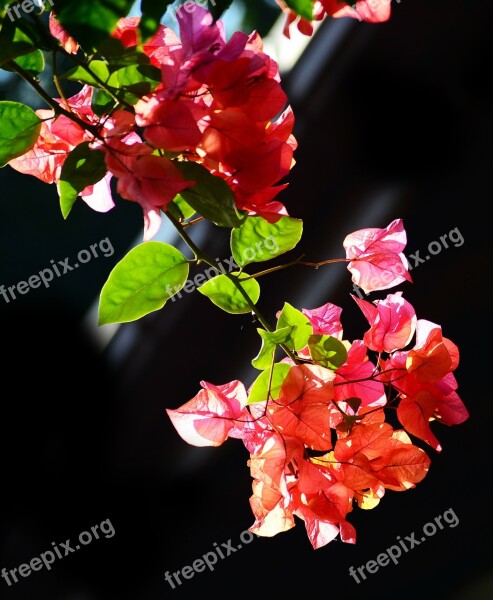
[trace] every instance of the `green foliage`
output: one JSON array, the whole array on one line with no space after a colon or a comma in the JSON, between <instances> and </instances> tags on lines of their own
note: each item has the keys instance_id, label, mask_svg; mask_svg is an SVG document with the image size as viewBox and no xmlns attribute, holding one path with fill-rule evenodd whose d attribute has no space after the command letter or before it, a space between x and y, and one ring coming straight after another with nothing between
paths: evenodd
<instances>
[{"instance_id":1,"label":"green foliage","mask_svg":"<svg viewBox=\"0 0 493 600\"><path fill-rule=\"evenodd\" d=\"M275 223L270 223L260 216L252 216L246 218L241 226L232 230L231 239L231 247L236 263L241 267L254 262L262 262L276 257L294 248L301 239L303 228L303 224L301 220L285 216Z\"/></svg>"},{"instance_id":2,"label":"green foliage","mask_svg":"<svg viewBox=\"0 0 493 600\"><path fill-rule=\"evenodd\" d=\"M307 317L301 312L288 303L286 302L279 316L277 324L277 329L281 329L288 326L292 326L293 328L288 340L285 342L287 347L293 350L300 350L306 346L309 338L313 334L313 329Z\"/></svg>"},{"instance_id":3,"label":"green foliage","mask_svg":"<svg viewBox=\"0 0 493 600\"><path fill-rule=\"evenodd\" d=\"M54 0L54 9L61 24L81 45L86 51L90 51L100 42L109 36L114 29L119 19L127 15L134 4L134 0Z\"/></svg>"},{"instance_id":4,"label":"green foliage","mask_svg":"<svg viewBox=\"0 0 493 600\"><path fill-rule=\"evenodd\" d=\"M0 165L3 166L11 160L24 154L32 148L38 138L41 127L41 121L34 111L29 107L17 102L9 101L0 101Z\"/></svg>"},{"instance_id":5,"label":"green foliage","mask_svg":"<svg viewBox=\"0 0 493 600\"><path fill-rule=\"evenodd\" d=\"M224 227L236 227L241 225L244 216L240 215L235 206L234 194L228 184L218 176L211 175L206 168L193 162L175 162L186 180L197 182L191 187L187 188L180 193L183 199L201 215L217 225Z\"/></svg>"},{"instance_id":6,"label":"green foliage","mask_svg":"<svg viewBox=\"0 0 493 600\"><path fill-rule=\"evenodd\" d=\"M292 366L286 363L275 363L272 369L267 369L258 376L251 387L248 399L248 404L251 404L266 401L270 399L275 400L279 398L282 385Z\"/></svg>"},{"instance_id":7,"label":"green foliage","mask_svg":"<svg viewBox=\"0 0 493 600\"><path fill-rule=\"evenodd\" d=\"M279 329L273 332L268 332L262 329L256 329L262 339L262 345L258 355L252 361L252 365L259 370L263 370L269 367L272 363L275 350L278 344L282 344L289 340L293 328L292 326L289 326Z\"/></svg>"},{"instance_id":8,"label":"green foliage","mask_svg":"<svg viewBox=\"0 0 493 600\"><path fill-rule=\"evenodd\" d=\"M45 67L45 61L44 56L42 51L38 49L25 55L19 56L12 61L15 63L25 71L31 75L35 76L43 72ZM2 66L7 70L12 70L8 63Z\"/></svg>"},{"instance_id":9,"label":"green foliage","mask_svg":"<svg viewBox=\"0 0 493 600\"><path fill-rule=\"evenodd\" d=\"M113 269L101 292L99 311L99 324L118 323L134 321L151 312L162 308L168 299L181 289L187 280L189 269L188 263L184 255L175 248L167 244L159 242L145 242L132 249Z\"/></svg>"},{"instance_id":10,"label":"green foliage","mask_svg":"<svg viewBox=\"0 0 493 600\"><path fill-rule=\"evenodd\" d=\"M312 0L284 0L287 6L296 12L297 14L310 21L313 19L313 4Z\"/></svg>"},{"instance_id":11,"label":"green foliage","mask_svg":"<svg viewBox=\"0 0 493 600\"><path fill-rule=\"evenodd\" d=\"M39 34L35 28L27 21L23 19L16 19L12 21L8 18L4 18L0 32L0 66L5 69L5 64L11 60L20 56L34 52L42 46Z\"/></svg>"},{"instance_id":12,"label":"green foliage","mask_svg":"<svg viewBox=\"0 0 493 600\"><path fill-rule=\"evenodd\" d=\"M317 364L335 370L343 365L347 360L347 352L346 348L342 342L332 336L319 334L315 334L310 336L308 343L310 355Z\"/></svg>"},{"instance_id":13,"label":"green foliage","mask_svg":"<svg viewBox=\"0 0 493 600\"><path fill-rule=\"evenodd\" d=\"M90 85L102 92L97 98L94 103L96 107L108 109L114 101L108 91L112 92L120 99L133 104L141 97L153 91L161 81L161 73L155 66L148 64L132 64L111 70L111 66L104 61L94 60L89 63L88 68L77 65L62 75L66 79Z\"/></svg>"},{"instance_id":14,"label":"green foliage","mask_svg":"<svg viewBox=\"0 0 493 600\"><path fill-rule=\"evenodd\" d=\"M233 314L239 314L251 312L252 309L248 301L228 275L221 274L209 280L199 287L198 291L209 298L215 305L227 312ZM260 295L260 287L257 281L245 274L235 273L231 273L231 276L236 278L244 292L251 300L252 304L256 304Z\"/></svg>"},{"instance_id":15,"label":"green foliage","mask_svg":"<svg viewBox=\"0 0 493 600\"><path fill-rule=\"evenodd\" d=\"M79 194L89 185L93 185L102 179L106 173L105 155L103 151L99 150L90 150L90 142L84 142L80 144L69 154L62 167L59 185L60 205L63 217L67 218Z\"/></svg>"},{"instance_id":16,"label":"green foliage","mask_svg":"<svg viewBox=\"0 0 493 600\"><path fill-rule=\"evenodd\" d=\"M190 206L184 199L181 194L177 194L172 203L168 204L167 210L180 222L191 217L196 213L195 209Z\"/></svg>"}]
</instances>

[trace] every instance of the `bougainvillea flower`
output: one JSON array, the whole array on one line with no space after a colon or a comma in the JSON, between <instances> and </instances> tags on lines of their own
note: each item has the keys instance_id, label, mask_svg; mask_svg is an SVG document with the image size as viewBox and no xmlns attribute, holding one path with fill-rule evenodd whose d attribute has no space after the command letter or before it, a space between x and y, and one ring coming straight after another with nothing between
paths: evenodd
<instances>
[{"instance_id":1,"label":"bougainvillea flower","mask_svg":"<svg viewBox=\"0 0 493 600\"><path fill-rule=\"evenodd\" d=\"M161 99L153 98L148 101L140 101L136 106L136 120L138 125L146 128L145 133L146 140L156 147L173 152L180 152L191 149L195 149L200 143L202 136L202 132L199 126L200 119L206 116L205 110L191 100L185 98L178 102L172 99Z\"/></svg>"},{"instance_id":2,"label":"bougainvillea flower","mask_svg":"<svg viewBox=\"0 0 493 600\"><path fill-rule=\"evenodd\" d=\"M368 466L375 477L388 489L402 491L413 487L425 477L428 471L431 461L423 450L413 445L407 435L401 431L394 431L390 425L385 423L362 425L354 428L351 434L337 441L334 450L334 458L343 464L350 463L357 457L363 457L369 460Z\"/></svg>"},{"instance_id":3,"label":"bougainvillea flower","mask_svg":"<svg viewBox=\"0 0 493 600\"><path fill-rule=\"evenodd\" d=\"M106 164L109 171L118 178L117 191L123 198L140 204L144 214L144 241L150 240L157 232L161 223L161 210L166 210L167 206L179 192L195 183L191 181L186 181L177 167L171 160L161 156L151 155L151 148L137 141L131 144L115 139L106 148Z\"/></svg>"},{"instance_id":4,"label":"bougainvillea flower","mask_svg":"<svg viewBox=\"0 0 493 600\"><path fill-rule=\"evenodd\" d=\"M112 174L108 172L100 181L93 185L88 186L79 194L86 204L94 211L103 213L107 212L113 208L115 204L112 197L111 184Z\"/></svg>"},{"instance_id":5,"label":"bougainvillea flower","mask_svg":"<svg viewBox=\"0 0 493 600\"><path fill-rule=\"evenodd\" d=\"M387 289L406 281L413 282L409 273L407 260L402 252L407 242L406 233L401 219L395 219L384 229L374 228L362 229L348 235L344 240L343 245L346 251L346 256L349 260L348 269L352 274L352 281L366 292Z\"/></svg>"},{"instance_id":6,"label":"bougainvillea flower","mask_svg":"<svg viewBox=\"0 0 493 600\"><path fill-rule=\"evenodd\" d=\"M181 40L167 36L166 28L161 28L152 40L152 59L161 61L162 83L153 93L140 99L135 106L136 124L144 129L144 139L153 146L168 151L185 153L187 159L200 163L214 175L222 177L233 191L237 208L261 216L274 223L287 213L285 207L273 198L286 186L278 185L294 165L293 154L297 144L293 135L294 117L290 108L285 108L286 96L281 87L277 63L263 52L262 41L256 32L250 35L238 32L226 43L223 24L213 22L210 12L197 5L189 14L185 9L179 21ZM119 25L114 33L127 43L135 43L138 20L127 21ZM145 52L151 53L146 45Z\"/></svg>"},{"instance_id":7,"label":"bougainvillea flower","mask_svg":"<svg viewBox=\"0 0 493 600\"><path fill-rule=\"evenodd\" d=\"M245 389L241 382L235 381L222 385L216 386L204 381L200 383L202 388L195 397L176 410L166 409L167 413L178 433L187 443L196 446L219 446L229 437L238 437L240 431L246 422L251 420L250 414L245 408L247 397Z\"/></svg>"},{"instance_id":8,"label":"bougainvillea flower","mask_svg":"<svg viewBox=\"0 0 493 600\"><path fill-rule=\"evenodd\" d=\"M431 430L430 425L434 413L438 405L438 399L426 389L419 392L412 397L403 396L397 409L397 415L400 422L409 433L426 442L438 452L441 452L442 448L438 440Z\"/></svg>"},{"instance_id":9,"label":"bougainvillea flower","mask_svg":"<svg viewBox=\"0 0 493 600\"><path fill-rule=\"evenodd\" d=\"M414 372L417 379L423 382L431 382L440 380L448 373L454 371L457 367L459 363L459 351L456 345L447 338L443 337L441 326L426 320L421 319L417 321L416 334L416 343L413 349L409 352L406 362L406 367L409 372Z\"/></svg>"},{"instance_id":10,"label":"bougainvillea flower","mask_svg":"<svg viewBox=\"0 0 493 600\"><path fill-rule=\"evenodd\" d=\"M293 367L289 372L281 388L279 400L267 409L268 418L276 430L286 435L300 439L309 447L316 450L327 450L332 447L329 423L330 403L334 396L333 381L335 377L334 373L328 369L315 365L299 365Z\"/></svg>"},{"instance_id":11,"label":"bougainvillea flower","mask_svg":"<svg viewBox=\"0 0 493 600\"><path fill-rule=\"evenodd\" d=\"M398 419L408 432L423 440L436 450L441 452L441 445L431 429L430 422L436 420L448 425L460 424L469 418L469 413L456 392L457 382L452 372L458 366L459 354L457 347L449 340L443 337L440 326L425 320L417 320L416 343L414 349L404 352L395 352L382 365L382 377L398 391L400 400L397 410Z\"/></svg>"},{"instance_id":12,"label":"bougainvillea flower","mask_svg":"<svg viewBox=\"0 0 493 600\"><path fill-rule=\"evenodd\" d=\"M371 327L364 335L363 341L369 349L378 352L386 352L390 353L403 348L412 340L416 327L416 314L411 304L402 297L402 292L387 295L384 300L378 300L372 303L362 299L352 296L367 319Z\"/></svg>"},{"instance_id":13,"label":"bougainvillea flower","mask_svg":"<svg viewBox=\"0 0 493 600\"><path fill-rule=\"evenodd\" d=\"M361 402L361 406L383 406L386 402L384 387L382 383L376 375L377 371L376 367L369 359L367 355L367 349L362 340L355 340L351 345L346 363L337 369L334 383L335 397L336 401L345 401L351 398L358 398Z\"/></svg>"},{"instance_id":14,"label":"bougainvillea flower","mask_svg":"<svg viewBox=\"0 0 493 600\"><path fill-rule=\"evenodd\" d=\"M51 10L49 17L49 29L52 36L59 40L62 46L66 52L73 54L77 54L79 49L79 45L77 41L72 37L68 33L59 22L56 17L56 14Z\"/></svg>"},{"instance_id":15,"label":"bougainvillea flower","mask_svg":"<svg viewBox=\"0 0 493 600\"><path fill-rule=\"evenodd\" d=\"M235 192L236 206L242 210L246 210L249 214L261 216L269 222L274 223L278 221L282 216L288 214L286 209L282 203L273 200L282 190L286 189L287 185L273 186L253 194L248 194L244 192L237 186L233 184L231 185Z\"/></svg>"},{"instance_id":16,"label":"bougainvillea flower","mask_svg":"<svg viewBox=\"0 0 493 600\"><path fill-rule=\"evenodd\" d=\"M305 314L312 325L314 334L321 334L330 335L340 340L342 339L343 331L340 319L342 308L339 307L331 303L327 303L316 309L302 309L303 314Z\"/></svg>"},{"instance_id":17,"label":"bougainvillea flower","mask_svg":"<svg viewBox=\"0 0 493 600\"><path fill-rule=\"evenodd\" d=\"M407 432L426 442L438 452L442 450L441 445L431 428L430 423L434 421L439 421L447 425L457 425L469 419L469 414L461 399L455 391L447 395L441 394L438 386L427 384L410 395L402 394L397 410L397 417Z\"/></svg>"},{"instance_id":18,"label":"bougainvillea flower","mask_svg":"<svg viewBox=\"0 0 493 600\"><path fill-rule=\"evenodd\" d=\"M356 543L356 533L354 527L346 521L345 517L352 509L352 502L353 494L347 487L337 482L332 482L328 479L324 487L320 486L316 492L306 493L301 483L293 490L293 500L294 514L304 521L308 537L314 549L320 548L334 539L339 534L342 541L346 543ZM303 461L306 467L300 469L300 473L304 470L311 468L314 473L321 472L308 461Z\"/></svg>"},{"instance_id":19,"label":"bougainvillea flower","mask_svg":"<svg viewBox=\"0 0 493 600\"><path fill-rule=\"evenodd\" d=\"M66 108L81 120L100 129L96 136L63 115L44 122L38 141L28 153L11 162L13 167L58 185L64 160L79 143L91 141L91 148L105 151L108 173L99 183L87 187L80 195L91 208L105 212L114 205L110 193L111 176L118 178L117 190L123 198L140 203L144 212L144 239L149 241L156 233L161 223L161 213L180 191L195 183L185 180L168 156L151 156L155 149L184 154L187 159L201 164L213 174L223 178L233 191L237 207L275 222L288 213L282 203L273 199L286 185L278 185L294 165L293 154L297 144L292 134L294 123L292 111L285 108L286 96L281 87L278 64L264 52L261 37L255 32L250 35L239 32L226 41L224 25L201 6L185 5L179 22L181 41L169 27L160 26L152 38L142 46L152 64L161 68L162 81L151 94L140 99L135 105L135 114L128 112L130 123L116 113L102 121L92 110L92 87L86 86L68 101ZM111 35L128 48L137 47L139 42L139 17L121 18ZM77 52L77 46L51 14L51 28L68 52ZM135 125L143 128L144 143L134 132ZM44 119L55 114L46 112L41 113ZM126 131L116 121L125 122Z\"/></svg>"},{"instance_id":20,"label":"bougainvillea flower","mask_svg":"<svg viewBox=\"0 0 493 600\"><path fill-rule=\"evenodd\" d=\"M249 529L251 532L264 537L271 537L288 530L295 526L295 521L292 508L290 506L290 495L286 496L276 489L259 480L254 480L252 486L253 490L253 494L250 499L250 505L255 518L255 522Z\"/></svg>"}]
</instances>

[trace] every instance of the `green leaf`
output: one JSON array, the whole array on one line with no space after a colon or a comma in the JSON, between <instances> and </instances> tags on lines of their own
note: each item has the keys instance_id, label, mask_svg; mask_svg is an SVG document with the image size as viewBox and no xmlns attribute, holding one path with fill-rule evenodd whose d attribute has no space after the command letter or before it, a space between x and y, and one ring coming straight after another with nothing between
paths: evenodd
<instances>
[{"instance_id":1,"label":"green leaf","mask_svg":"<svg viewBox=\"0 0 493 600\"><path fill-rule=\"evenodd\" d=\"M319 334L315 334L310 336L308 343L310 355L315 362L320 365L330 369L335 370L343 365L347 360L347 352L346 348L342 342L332 336Z\"/></svg>"},{"instance_id":2,"label":"green leaf","mask_svg":"<svg viewBox=\"0 0 493 600\"><path fill-rule=\"evenodd\" d=\"M171 212L175 218L181 222L185 219L187 219L194 215L196 211L186 202L180 194L177 194L173 201L168 205L167 210Z\"/></svg>"},{"instance_id":3,"label":"green leaf","mask_svg":"<svg viewBox=\"0 0 493 600\"><path fill-rule=\"evenodd\" d=\"M199 287L198 291L209 298L215 305L227 312L233 314L239 314L251 312L251 308L242 293L226 275L222 274L212 278ZM243 289L250 298L253 304L256 304L260 295L260 287L258 283L255 279L249 279L247 274L234 272L230 274L240 280L247 279L240 284Z\"/></svg>"},{"instance_id":4,"label":"green leaf","mask_svg":"<svg viewBox=\"0 0 493 600\"><path fill-rule=\"evenodd\" d=\"M286 5L299 15L307 20L312 21L313 17L313 4L312 0L285 0Z\"/></svg>"},{"instance_id":5,"label":"green leaf","mask_svg":"<svg viewBox=\"0 0 493 600\"><path fill-rule=\"evenodd\" d=\"M58 19L63 26L81 45L86 50L90 50L111 34L120 18L127 16L134 4L134 0L55 0L54 6Z\"/></svg>"},{"instance_id":6,"label":"green leaf","mask_svg":"<svg viewBox=\"0 0 493 600\"><path fill-rule=\"evenodd\" d=\"M90 142L83 142L71 151L67 157L62 167L59 184L60 204L63 217L67 218L79 194L89 185L93 185L102 179L105 175L107 171L105 160L105 153L100 150L90 150Z\"/></svg>"},{"instance_id":7,"label":"green leaf","mask_svg":"<svg viewBox=\"0 0 493 600\"><path fill-rule=\"evenodd\" d=\"M150 241L133 248L113 269L102 290L99 308L99 324L118 323L134 321L154 311L161 309L169 298L181 289L187 280L189 269L189 265L184 255L172 246L164 243Z\"/></svg>"},{"instance_id":8,"label":"green leaf","mask_svg":"<svg viewBox=\"0 0 493 600\"><path fill-rule=\"evenodd\" d=\"M108 86L115 89L127 91L139 97L148 94L154 90L161 81L161 71L156 67L152 65L147 65L137 64L127 66L117 70L111 74L107 82Z\"/></svg>"},{"instance_id":9,"label":"green leaf","mask_svg":"<svg viewBox=\"0 0 493 600\"><path fill-rule=\"evenodd\" d=\"M16 19L13 23L9 18L5 18L0 32L0 65L3 65L10 60L19 56L33 52L36 48L39 38L35 30L23 19ZM11 13L13 17L16 13Z\"/></svg>"},{"instance_id":10,"label":"green leaf","mask_svg":"<svg viewBox=\"0 0 493 600\"><path fill-rule=\"evenodd\" d=\"M270 399L275 400L279 398L282 385L291 368L291 365L284 363L277 363L273 366L271 378L271 368L267 369L260 374L251 387L248 399L247 404L251 404L266 401ZM270 393L269 390L269 381L270 383Z\"/></svg>"},{"instance_id":11,"label":"green leaf","mask_svg":"<svg viewBox=\"0 0 493 600\"><path fill-rule=\"evenodd\" d=\"M272 332L268 332L262 329L258 328L257 331L262 339L262 345L258 355L252 361L252 365L259 370L263 370L269 368L272 363L274 353L277 345L285 343L289 338L294 327L289 326Z\"/></svg>"},{"instance_id":12,"label":"green leaf","mask_svg":"<svg viewBox=\"0 0 493 600\"><path fill-rule=\"evenodd\" d=\"M41 50L35 50L35 51L25 55L15 58L14 62L27 72L33 75L37 75L43 72L45 65L45 61L44 56ZM4 65L4 69L11 70L8 66L9 65Z\"/></svg>"},{"instance_id":13,"label":"green leaf","mask_svg":"<svg viewBox=\"0 0 493 600\"><path fill-rule=\"evenodd\" d=\"M88 65L89 71L81 66L77 65L68 71L64 73L61 77L68 80L75 81L97 87L100 85L93 75L95 75L104 83L106 83L110 76L109 66L103 61L99 60L93 60Z\"/></svg>"},{"instance_id":14,"label":"green leaf","mask_svg":"<svg viewBox=\"0 0 493 600\"><path fill-rule=\"evenodd\" d=\"M63 74L63 78L92 86L96 88L101 88L99 80L114 92L116 96L129 102L134 103L141 97L153 91L161 81L161 71L156 67L149 64L132 64L112 71L106 62L99 60L93 60L88 64L90 72L78 65ZM111 107L109 99L112 97L102 89L106 96L100 96L96 104L96 108ZM110 100L113 105L114 100Z\"/></svg>"},{"instance_id":15,"label":"green leaf","mask_svg":"<svg viewBox=\"0 0 493 600\"><path fill-rule=\"evenodd\" d=\"M287 347L294 350L300 350L306 346L309 338L313 334L313 329L307 317L301 312L288 303L286 302L279 316L277 324L277 330L289 326L293 326L293 330L289 338L286 342Z\"/></svg>"},{"instance_id":16,"label":"green leaf","mask_svg":"<svg viewBox=\"0 0 493 600\"><path fill-rule=\"evenodd\" d=\"M192 180L196 182L193 186L182 191L181 194L185 201L204 217L219 226L226 227L238 227L246 217L240 216L235 206L234 194L228 184L220 177L211 175L209 171L203 166L193 162L176 161L174 163L179 169L187 181Z\"/></svg>"},{"instance_id":17,"label":"green leaf","mask_svg":"<svg viewBox=\"0 0 493 600\"><path fill-rule=\"evenodd\" d=\"M40 132L42 122L33 110L29 107L17 102L9 101L0 101L0 165L3 166L11 160L24 154L30 150L37 140Z\"/></svg>"},{"instance_id":18,"label":"green leaf","mask_svg":"<svg viewBox=\"0 0 493 600\"><path fill-rule=\"evenodd\" d=\"M294 248L302 237L303 224L301 220L284 216L276 223L270 223L260 216L247 217L241 226L232 230L231 235L231 247L236 263L241 267L251 263L269 260Z\"/></svg>"},{"instance_id":19,"label":"green leaf","mask_svg":"<svg viewBox=\"0 0 493 600\"><path fill-rule=\"evenodd\" d=\"M153 36L158 29L162 18L166 12L169 5L173 3L174 0L141 0L140 8L142 15L139 25L139 28L141 36L141 41L144 42Z\"/></svg>"},{"instance_id":20,"label":"green leaf","mask_svg":"<svg viewBox=\"0 0 493 600\"><path fill-rule=\"evenodd\" d=\"M109 113L112 109L115 106L116 102L110 94L104 90L96 88L94 88L92 96L91 105L93 112L100 117Z\"/></svg>"},{"instance_id":21,"label":"green leaf","mask_svg":"<svg viewBox=\"0 0 493 600\"><path fill-rule=\"evenodd\" d=\"M41 50L35 50L27 54L24 54L13 59L13 62L32 75L36 76L45 70L45 61L43 53ZM3 70L14 71L13 66L9 60L2 65Z\"/></svg>"}]
</instances>

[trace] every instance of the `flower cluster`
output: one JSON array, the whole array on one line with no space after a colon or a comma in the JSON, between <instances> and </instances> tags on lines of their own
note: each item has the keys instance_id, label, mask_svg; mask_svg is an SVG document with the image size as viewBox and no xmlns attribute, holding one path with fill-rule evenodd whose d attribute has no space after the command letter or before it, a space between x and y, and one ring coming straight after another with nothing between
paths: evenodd
<instances>
[{"instance_id":1,"label":"flower cluster","mask_svg":"<svg viewBox=\"0 0 493 600\"><path fill-rule=\"evenodd\" d=\"M279 313L277 334L297 323L291 347L296 353L267 369L247 391L239 380L218 386L202 381L202 390L191 400L179 408L166 411L183 440L197 446L220 446L228 437L241 439L250 455L249 465L254 484L250 504L256 520L249 530L261 536L271 536L294 527L296 516L304 521L308 536L314 548L323 546L339 535L343 542L356 543L356 531L346 518L355 504L364 509L374 508L387 490L402 491L412 488L426 476L431 462L425 451L411 442L410 434L441 451L429 423L436 420L448 425L459 424L468 418L468 413L456 392L457 384L452 372L458 367L459 355L456 345L442 335L440 326L417 318L414 309L399 291L373 303L355 298L370 326L360 340L345 341L340 320L342 309L330 303L315 309L291 310L289 315ZM347 236L345 243L349 270L364 278L370 290L385 289L402 281L404 275L395 273L395 264L406 265L402 252L406 236L399 219L384 229L365 229ZM395 408L402 429L395 429L386 421L387 411ZM262 378L269 380L261 397L255 389Z\"/></svg>"},{"instance_id":2,"label":"flower cluster","mask_svg":"<svg viewBox=\"0 0 493 600\"><path fill-rule=\"evenodd\" d=\"M162 26L142 48L151 64L161 70L161 81L153 92L140 98L130 110L119 110L100 117L94 114L92 107L94 89L87 85L75 96L67 100L57 99L59 105L79 118L78 123L50 110L37 111L43 122L40 137L32 149L9 163L16 170L36 176L46 182L59 182L62 167L69 153L80 143L92 141L91 147L105 152L107 173L100 183L83 190L80 195L94 210L107 211L113 206L109 182L114 175L118 180L117 191L123 198L142 204L145 226L144 240L154 237L161 222L161 213L179 192L195 184L178 167L178 162L189 161L200 164L212 174L224 180L233 192L236 208L274 222L287 213L285 207L274 198L286 185L278 185L292 167L296 141L293 136L294 117L281 87L277 63L263 52L262 41L256 32L248 35L237 31L227 43L222 22L213 22L211 13L196 5L193 12L185 12L180 21L180 40L170 28ZM139 18L125 18L120 20L113 34L127 48L137 47ZM77 52L77 43L58 25L52 14L50 24L52 32L70 53ZM84 122L93 127L88 131L83 126Z\"/></svg>"},{"instance_id":3,"label":"flower cluster","mask_svg":"<svg viewBox=\"0 0 493 600\"><path fill-rule=\"evenodd\" d=\"M248 388L237 380L219 386L203 381L197 395L178 409L166 409L172 423L184 441L197 446L220 446L230 437L243 440L254 485L250 503L255 519L250 531L265 537L293 528L296 516L304 522L312 546L319 549L339 535L343 542L356 543L356 531L347 518L356 505L368 510L378 505L386 490L403 491L415 487L427 474L431 459L409 436L441 452L433 423L460 424L470 416L458 395L454 373L459 363L459 351L437 324L419 318L401 290L373 302L353 297L370 326L358 340L346 340L341 320L342 309L332 304L299 310L285 302L273 330L258 308L260 276L297 263L317 267L333 262L345 262L354 282L367 293L384 290L411 281L404 251L408 239L400 218L383 228L361 229L344 237L345 257L315 263L299 260L251 274L244 269L292 250L301 239L303 223L291 217L276 198L294 162L294 117L281 86L277 63L265 54L258 34L235 33L227 42L223 24L195 3L179 18L180 37L163 25L142 44L139 18L115 18L104 32L93 21L76 26L60 12L60 21L51 13L49 24L54 49L77 64L63 76L86 85L73 97L53 99L40 87L39 80L19 64L14 69L46 99L50 109L34 111L18 102L0 101L0 114L6 130L0 158L15 169L56 185L65 217L79 195L95 211L106 212L113 208L112 179L120 196L141 206L144 214L144 240L150 240L158 231L163 210L193 254L192 260L172 245L161 242L144 243L134 248L114 267L100 295L99 324L130 322L163 307L167 300L186 285L190 263L220 266L188 237L187 228L204 219L231 229L231 253L240 271L219 273L199 287L199 292L230 314L254 313L258 317L261 348L251 364L262 372ZM288 16L287 33L294 22L306 34L312 33L312 19L347 16L378 23L390 18L390 0L360 0L353 5L343 0L310 1L290 4L305 13L298 15L280 1ZM278 240L270 253L249 254L270 239ZM280 348L287 357L277 361ZM54 82L61 90L55 68ZM34 72L42 72L42 60Z\"/></svg>"}]
</instances>

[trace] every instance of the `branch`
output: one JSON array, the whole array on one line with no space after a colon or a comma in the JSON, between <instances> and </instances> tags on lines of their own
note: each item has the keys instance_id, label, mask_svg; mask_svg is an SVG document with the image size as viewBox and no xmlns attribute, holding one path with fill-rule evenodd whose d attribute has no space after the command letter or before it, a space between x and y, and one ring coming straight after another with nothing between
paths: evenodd
<instances>
[{"instance_id":1,"label":"branch","mask_svg":"<svg viewBox=\"0 0 493 600\"><path fill-rule=\"evenodd\" d=\"M196 245L184 229L178 220L169 212L165 210L165 213L176 229L180 236L194 254L197 260L202 261L215 268L220 272L219 266L217 262L206 254L200 249ZM264 328L269 332L273 332L273 329L257 307L253 302L236 277L230 273L223 273L235 286L242 295L250 308ZM291 360L298 365L298 360L291 350L282 343L280 346Z\"/></svg>"},{"instance_id":2,"label":"branch","mask_svg":"<svg viewBox=\"0 0 493 600\"><path fill-rule=\"evenodd\" d=\"M15 72L31 86L46 103L54 111L55 115L61 115L65 116L77 124L85 130L89 131L95 137L99 139L103 139L100 134L99 129L93 125L84 121L71 112L66 110L51 97L39 84L38 80L12 60L7 63L14 73Z\"/></svg>"}]
</instances>

